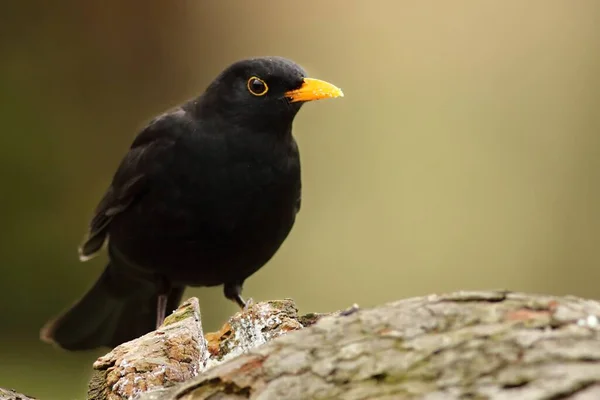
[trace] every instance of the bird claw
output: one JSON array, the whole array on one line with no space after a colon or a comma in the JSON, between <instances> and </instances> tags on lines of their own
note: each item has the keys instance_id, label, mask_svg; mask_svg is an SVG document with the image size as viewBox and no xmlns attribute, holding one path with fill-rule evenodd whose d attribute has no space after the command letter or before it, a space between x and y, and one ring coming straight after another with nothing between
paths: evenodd
<instances>
[{"instance_id":1,"label":"bird claw","mask_svg":"<svg viewBox=\"0 0 600 400\"><path fill-rule=\"evenodd\" d=\"M254 304L254 300L252 298L248 298L245 302L245 304L243 308L242 307L242 311L248 311Z\"/></svg>"},{"instance_id":2,"label":"bird claw","mask_svg":"<svg viewBox=\"0 0 600 400\"><path fill-rule=\"evenodd\" d=\"M355 303L350 307L346 309L339 312L339 315L342 316L348 316L353 314L359 311L360 309L360 307Z\"/></svg>"},{"instance_id":3,"label":"bird claw","mask_svg":"<svg viewBox=\"0 0 600 400\"><path fill-rule=\"evenodd\" d=\"M156 329L158 330L164 321L164 320L166 316L166 308L168 299L167 295L163 294L158 295L157 303L156 324Z\"/></svg>"}]
</instances>

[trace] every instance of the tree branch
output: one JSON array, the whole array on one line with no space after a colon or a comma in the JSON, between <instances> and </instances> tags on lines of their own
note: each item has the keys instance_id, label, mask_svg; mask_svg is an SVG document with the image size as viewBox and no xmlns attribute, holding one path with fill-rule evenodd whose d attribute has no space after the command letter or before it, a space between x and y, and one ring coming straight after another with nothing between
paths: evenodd
<instances>
[{"instance_id":1,"label":"tree branch","mask_svg":"<svg viewBox=\"0 0 600 400\"><path fill-rule=\"evenodd\" d=\"M168 318L159 330L118 347L95 363L95 375L90 384L88 399L99 400L135 399L144 400L259 399L445 399L600 399L600 302L572 297L557 297L496 291L492 292L464 292L407 299L365 310L354 307L338 313L299 316L292 300L274 301L255 304L232 317L219 332L202 335L197 299L190 299Z\"/></svg>"},{"instance_id":2,"label":"tree branch","mask_svg":"<svg viewBox=\"0 0 600 400\"><path fill-rule=\"evenodd\" d=\"M36 400L35 398L31 397L18 393L13 390L4 389L0 388L0 400Z\"/></svg>"},{"instance_id":3,"label":"tree branch","mask_svg":"<svg viewBox=\"0 0 600 400\"><path fill-rule=\"evenodd\" d=\"M600 399L600 303L571 297L538 296L500 292L461 292L454 294L408 299L344 316L326 317L314 326L283 337L206 371L193 380L155 398L163 400L193 400L223 398L300 399L334 398L339 399L452 399L463 398L488 399Z\"/></svg>"}]
</instances>

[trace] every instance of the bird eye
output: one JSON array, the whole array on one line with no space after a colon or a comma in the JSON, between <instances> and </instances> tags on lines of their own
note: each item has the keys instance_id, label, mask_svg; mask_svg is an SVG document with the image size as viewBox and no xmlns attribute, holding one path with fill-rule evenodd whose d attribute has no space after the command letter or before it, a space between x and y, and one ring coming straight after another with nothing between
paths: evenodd
<instances>
[{"instance_id":1,"label":"bird eye","mask_svg":"<svg viewBox=\"0 0 600 400\"><path fill-rule=\"evenodd\" d=\"M252 77L248 80L247 85L248 89L250 93L256 96L261 96L266 94L268 90L268 87L266 83L262 80L256 77Z\"/></svg>"}]
</instances>

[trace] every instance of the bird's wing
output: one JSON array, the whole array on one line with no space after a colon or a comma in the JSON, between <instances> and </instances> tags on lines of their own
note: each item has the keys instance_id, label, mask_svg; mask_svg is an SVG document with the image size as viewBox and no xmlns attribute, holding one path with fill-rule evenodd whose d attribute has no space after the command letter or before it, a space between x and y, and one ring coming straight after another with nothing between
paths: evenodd
<instances>
[{"instance_id":1,"label":"bird's wing","mask_svg":"<svg viewBox=\"0 0 600 400\"><path fill-rule=\"evenodd\" d=\"M183 113L180 111L159 117L150 122L148 126L139 133L118 168L108 189L99 203L96 209L83 244L79 247L79 256L81 261L86 261L95 256L105 243L109 226L114 216L124 211L142 196L149 186L148 182L151 178L156 167L165 161L169 154L169 150L175 142L177 134L181 131Z\"/></svg>"}]
</instances>

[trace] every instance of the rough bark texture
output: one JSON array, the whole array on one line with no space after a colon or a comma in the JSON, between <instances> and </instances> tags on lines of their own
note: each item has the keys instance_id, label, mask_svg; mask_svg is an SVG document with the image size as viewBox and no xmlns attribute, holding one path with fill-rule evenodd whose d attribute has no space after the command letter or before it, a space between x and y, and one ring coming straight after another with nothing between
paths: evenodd
<instances>
[{"instance_id":1,"label":"rough bark texture","mask_svg":"<svg viewBox=\"0 0 600 400\"><path fill-rule=\"evenodd\" d=\"M96 375L90 385L89 399L185 400L296 399L420 399L433 400L472 399L549 399L600 400L600 303L573 297L540 296L496 291L492 292L463 292L403 300L370 309L351 308L331 315L315 314L299 317L291 300L258 303L232 317L219 332L202 335L197 300L190 299L172 315L158 331L118 347L95 363Z\"/></svg>"},{"instance_id":2,"label":"rough bark texture","mask_svg":"<svg viewBox=\"0 0 600 400\"><path fill-rule=\"evenodd\" d=\"M276 339L245 354L209 369L191 381L165 392L141 396L139 400L262 399L425 399L429 400L468 399L600 399L600 303L571 297L538 296L503 292L461 292L453 294L403 300L372 309L323 318L313 326Z\"/></svg>"},{"instance_id":3,"label":"rough bark texture","mask_svg":"<svg viewBox=\"0 0 600 400\"><path fill-rule=\"evenodd\" d=\"M35 398L24 395L16 392L12 390L4 389L0 388L0 400L36 400Z\"/></svg>"},{"instance_id":4,"label":"rough bark texture","mask_svg":"<svg viewBox=\"0 0 600 400\"><path fill-rule=\"evenodd\" d=\"M183 382L197 375L206 362L207 351L200 322L200 313L197 299L193 298L183 303L173 314L167 317L159 329L130 342L122 344L106 355L98 359L93 365L94 370L88 391L88 399L101 400L116 400L130 397L142 392L154 389L168 387L178 382Z\"/></svg>"},{"instance_id":5,"label":"rough bark texture","mask_svg":"<svg viewBox=\"0 0 600 400\"><path fill-rule=\"evenodd\" d=\"M141 393L170 387L177 383L187 381L201 372L228 359L244 353L290 331L301 329L317 320L318 315L299 318L293 300L285 300L254 304L242 312L236 314L217 332L204 335L201 327L199 306L197 298L191 298L182 304L174 313L167 317L159 329L130 342L124 343L96 361L93 366L94 372L88 388L88 400L113 400L128 399Z\"/></svg>"}]
</instances>

